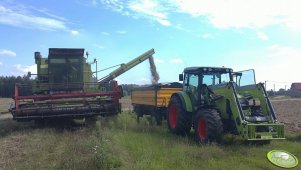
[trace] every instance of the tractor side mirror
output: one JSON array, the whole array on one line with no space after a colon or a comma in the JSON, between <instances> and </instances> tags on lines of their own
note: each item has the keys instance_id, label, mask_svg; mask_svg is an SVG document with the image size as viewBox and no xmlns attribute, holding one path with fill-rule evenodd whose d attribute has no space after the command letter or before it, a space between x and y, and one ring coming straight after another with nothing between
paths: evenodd
<instances>
[{"instance_id":1,"label":"tractor side mirror","mask_svg":"<svg viewBox=\"0 0 301 170\"><path fill-rule=\"evenodd\" d=\"M179 74L179 81L183 81L183 74Z\"/></svg>"},{"instance_id":2,"label":"tractor side mirror","mask_svg":"<svg viewBox=\"0 0 301 170\"><path fill-rule=\"evenodd\" d=\"M31 72L28 72L27 77L30 78L31 76Z\"/></svg>"}]
</instances>

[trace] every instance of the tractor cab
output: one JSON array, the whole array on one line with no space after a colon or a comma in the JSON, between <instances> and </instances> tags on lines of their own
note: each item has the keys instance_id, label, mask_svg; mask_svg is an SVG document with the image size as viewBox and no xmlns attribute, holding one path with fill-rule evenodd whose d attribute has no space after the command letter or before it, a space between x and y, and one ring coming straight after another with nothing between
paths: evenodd
<instances>
[{"instance_id":1,"label":"tractor cab","mask_svg":"<svg viewBox=\"0 0 301 170\"><path fill-rule=\"evenodd\" d=\"M214 101L221 98L223 96L219 95L216 95L213 91L213 89L224 87L229 81L233 81L232 76L233 72L231 68L219 67L189 67L184 70L184 77L182 73L179 76L179 80L184 82L183 83L183 91L185 91L189 95L192 100L192 102L199 106L204 107L211 105L213 101Z\"/></svg>"}]
</instances>

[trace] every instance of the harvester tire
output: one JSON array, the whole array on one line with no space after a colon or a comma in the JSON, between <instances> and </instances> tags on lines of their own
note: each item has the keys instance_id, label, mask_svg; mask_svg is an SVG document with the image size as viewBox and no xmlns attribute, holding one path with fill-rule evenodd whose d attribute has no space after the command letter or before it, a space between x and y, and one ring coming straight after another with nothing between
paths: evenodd
<instances>
[{"instance_id":1,"label":"harvester tire","mask_svg":"<svg viewBox=\"0 0 301 170\"><path fill-rule=\"evenodd\" d=\"M198 111L194 120L195 138L196 142L199 143L208 143L216 141L217 142L221 142L222 137L223 133L223 126L220 115L217 110L213 109L203 109Z\"/></svg>"},{"instance_id":2,"label":"harvester tire","mask_svg":"<svg viewBox=\"0 0 301 170\"><path fill-rule=\"evenodd\" d=\"M183 109L182 103L178 97L176 96L172 96L170 100L167 112L167 121L168 127L171 132L175 134L183 135L187 135L190 131L192 123L192 118L191 113L187 112Z\"/></svg>"},{"instance_id":3,"label":"harvester tire","mask_svg":"<svg viewBox=\"0 0 301 170\"><path fill-rule=\"evenodd\" d=\"M97 116L95 114L94 116L86 117L85 118L85 124L88 126L94 126L95 125L97 120Z\"/></svg>"},{"instance_id":4,"label":"harvester tire","mask_svg":"<svg viewBox=\"0 0 301 170\"><path fill-rule=\"evenodd\" d=\"M41 127L45 126L46 122L45 119L35 119L34 122L36 126Z\"/></svg>"}]
</instances>

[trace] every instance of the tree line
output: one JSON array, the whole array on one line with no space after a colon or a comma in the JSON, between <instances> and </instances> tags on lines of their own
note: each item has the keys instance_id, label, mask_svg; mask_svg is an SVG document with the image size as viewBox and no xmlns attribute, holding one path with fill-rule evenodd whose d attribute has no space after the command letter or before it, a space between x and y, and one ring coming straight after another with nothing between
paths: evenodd
<instances>
[{"instance_id":1,"label":"tree line","mask_svg":"<svg viewBox=\"0 0 301 170\"><path fill-rule=\"evenodd\" d=\"M29 78L30 77L23 75L25 76L0 76L0 97L11 97L13 96L15 92L15 88L14 88L16 83L25 84L31 84L33 80Z\"/></svg>"}]
</instances>

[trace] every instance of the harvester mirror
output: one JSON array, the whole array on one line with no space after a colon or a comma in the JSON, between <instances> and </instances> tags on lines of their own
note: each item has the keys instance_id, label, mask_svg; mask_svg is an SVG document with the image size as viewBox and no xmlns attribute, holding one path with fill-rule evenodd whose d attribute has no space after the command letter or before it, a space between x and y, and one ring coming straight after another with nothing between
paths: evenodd
<instances>
[{"instance_id":1,"label":"harvester mirror","mask_svg":"<svg viewBox=\"0 0 301 170\"><path fill-rule=\"evenodd\" d=\"M183 81L183 74L179 74L179 81Z\"/></svg>"},{"instance_id":2,"label":"harvester mirror","mask_svg":"<svg viewBox=\"0 0 301 170\"><path fill-rule=\"evenodd\" d=\"M31 72L28 72L27 77L30 78L31 76Z\"/></svg>"}]
</instances>

